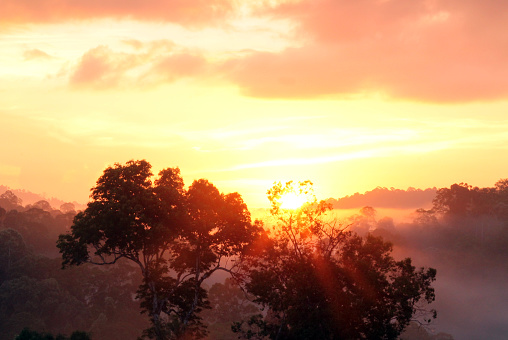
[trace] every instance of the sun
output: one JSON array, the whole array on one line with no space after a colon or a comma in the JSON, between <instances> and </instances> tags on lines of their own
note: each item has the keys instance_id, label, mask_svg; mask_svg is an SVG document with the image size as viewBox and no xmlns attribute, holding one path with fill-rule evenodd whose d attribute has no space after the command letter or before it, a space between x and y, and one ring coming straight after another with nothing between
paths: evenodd
<instances>
[{"instance_id":1,"label":"sun","mask_svg":"<svg viewBox=\"0 0 508 340\"><path fill-rule=\"evenodd\" d=\"M283 194L280 198L281 205L280 206L281 209L286 209L291 210L300 208L303 204L307 202L308 198L306 195L300 194L300 195L293 192L290 192Z\"/></svg>"}]
</instances>

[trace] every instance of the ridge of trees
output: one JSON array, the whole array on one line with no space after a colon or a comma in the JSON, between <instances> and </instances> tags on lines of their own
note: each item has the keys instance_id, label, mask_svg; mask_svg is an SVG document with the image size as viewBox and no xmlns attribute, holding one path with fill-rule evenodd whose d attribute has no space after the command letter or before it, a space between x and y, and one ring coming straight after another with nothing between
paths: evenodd
<instances>
[{"instance_id":1,"label":"ridge of trees","mask_svg":"<svg viewBox=\"0 0 508 340\"><path fill-rule=\"evenodd\" d=\"M15 230L20 233L30 249L36 253L52 257L58 256L58 250L55 246L55 241L60 234L68 230L76 213L73 203L65 203L60 206L60 210L52 208L48 202L43 200L22 207L22 200L15 195L12 191L7 191L0 195L0 227L9 228Z\"/></svg>"},{"instance_id":2,"label":"ridge of trees","mask_svg":"<svg viewBox=\"0 0 508 340\"><path fill-rule=\"evenodd\" d=\"M85 205L75 201L71 202L67 202L58 198L52 197L46 197L46 195L34 193L23 189L13 189L9 187L4 185L0 185L0 192L4 193L8 190L21 200L25 205L29 205L35 203L39 201L45 201L49 203L54 207L58 207L65 203L69 203L73 204L76 208L76 210L80 210L84 209Z\"/></svg>"},{"instance_id":3,"label":"ridge of trees","mask_svg":"<svg viewBox=\"0 0 508 340\"><path fill-rule=\"evenodd\" d=\"M437 191L433 203L432 211L449 216L455 215L456 216L460 215L465 217L486 215L494 216L505 219L508 218L508 179L502 179L495 183L494 187L486 187L484 188L474 187L466 183L453 184L448 188L442 188Z\"/></svg>"},{"instance_id":4,"label":"ridge of trees","mask_svg":"<svg viewBox=\"0 0 508 340\"><path fill-rule=\"evenodd\" d=\"M358 192L352 195L345 196L337 199L330 198L326 201L331 204L334 209L349 209L360 208L366 206L371 206L379 208L406 209L410 209L423 208L431 205L432 200L437 192L437 188L417 189L411 187L406 190L382 187L378 187L362 194Z\"/></svg>"}]
</instances>

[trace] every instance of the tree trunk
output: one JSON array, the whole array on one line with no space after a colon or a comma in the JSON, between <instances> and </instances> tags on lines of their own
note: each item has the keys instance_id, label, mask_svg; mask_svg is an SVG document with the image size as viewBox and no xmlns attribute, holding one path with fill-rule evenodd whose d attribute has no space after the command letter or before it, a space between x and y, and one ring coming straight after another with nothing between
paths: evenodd
<instances>
[{"instance_id":1,"label":"tree trunk","mask_svg":"<svg viewBox=\"0 0 508 340\"><path fill-rule=\"evenodd\" d=\"M151 321L153 325L156 337L157 340L166 340L167 338L163 331L160 316L162 310L161 303L158 298L155 290L155 286L154 282L150 282L148 285L153 295L152 306L152 310L150 315Z\"/></svg>"}]
</instances>

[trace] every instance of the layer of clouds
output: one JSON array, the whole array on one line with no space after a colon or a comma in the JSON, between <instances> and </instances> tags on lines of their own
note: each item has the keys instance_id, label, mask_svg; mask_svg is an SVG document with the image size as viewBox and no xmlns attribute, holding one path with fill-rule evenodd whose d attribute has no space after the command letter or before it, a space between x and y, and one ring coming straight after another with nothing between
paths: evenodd
<instances>
[{"instance_id":1,"label":"layer of clouds","mask_svg":"<svg viewBox=\"0 0 508 340\"><path fill-rule=\"evenodd\" d=\"M110 18L129 19L145 21L154 21L171 22L198 27L213 23L218 23L225 17L232 13L234 9L234 2L230 0L150 0L138 1L110 0L106 1L98 0L3 0L0 4L0 23L8 24L41 23L48 23L63 22L73 20L84 20L102 18Z\"/></svg>"},{"instance_id":2,"label":"layer of clouds","mask_svg":"<svg viewBox=\"0 0 508 340\"><path fill-rule=\"evenodd\" d=\"M508 21L508 3L497 1L452 0L448 1L361 0L357 1L337 0L305 0L283 4L267 9L260 9L260 13L279 19L291 19L297 23L295 38L307 41L301 48L288 49L281 53L255 52L243 59L231 62L230 76L248 95L262 97L274 97L299 98L333 94L344 95L373 92L395 97L429 101L465 101L503 98L508 94L508 70L505 66L508 55L508 32L505 28Z\"/></svg>"},{"instance_id":3,"label":"layer of clouds","mask_svg":"<svg viewBox=\"0 0 508 340\"><path fill-rule=\"evenodd\" d=\"M346 97L368 94L379 94L387 97L434 102L457 102L505 99L508 94L508 69L504 66L508 58L508 3L501 1L455 0L303 0L299 1L256 1L257 6L249 15L294 23L293 40L300 46L273 52L254 50L232 51L229 61L215 61L212 65L206 58L206 51L179 50L176 46L149 44L135 40L125 41L133 49L129 52L112 50L107 46L99 46L86 52L71 71L70 82L74 85L100 88L110 88L131 82L142 86L174 81L181 78L210 76L219 77L237 85L245 95L257 97L286 98L312 98L324 96ZM113 18L155 22L171 22L195 28L204 28L244 14L248 2L228 0L122 1L7 0L0 3L0 23L46 23L103 18ZM24 58L38 57L34 50Z\"/></svg>"}]
</instances>

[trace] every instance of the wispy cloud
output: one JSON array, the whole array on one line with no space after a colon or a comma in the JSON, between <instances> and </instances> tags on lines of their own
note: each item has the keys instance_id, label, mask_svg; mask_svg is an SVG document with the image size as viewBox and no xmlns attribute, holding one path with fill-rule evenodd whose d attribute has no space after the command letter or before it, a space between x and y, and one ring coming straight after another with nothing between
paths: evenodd
<instances>
[{"instance_id":1,"label":"wispy cloud","mask_svg":"<svg viewBox=\"0 0 508 340\"><path fill-rule=\"evenodd\" d=\"M375 148L371 148L353 152L348 152L318 157L285 158L281 158L253 163L240 164L228 168L207 170L207 172L225 172L238 171L248 169L263 168L278 167L315 165L339 162L365 158L372 158L398 156L406 154L425 153L449 148L450 142L440 142L422 143L406 146L396 146Z\"/></svg>"},{"instance_id":2,"label":"wispy cloud","mask_svg":"<svg viewBox=\"0 0 508 340\"><path fill-rule=\"evenodd\" d=\"M32 120L37 121L47 127L46 133L53 138L65 144L96 147L131 147L160 149L178 147L188 147L177 126L146 124L130 121L119 121L114 117L103 114L90 114L86 116L79 116L64 118L57 118L42 116L33 117Z\"/></svg>"},{"instance_id":3,"label":"wispy cloud","mask_svg":"<svg viewBox=\"0 0 508 340\"><path fill-rule=\"evenodd\" d=\"M32 49L24 51L23 56L26 61L34 60L39 59L50 59L54 58L54 57L47 53L39 49Z\"/></svg>"}]
</instances>

